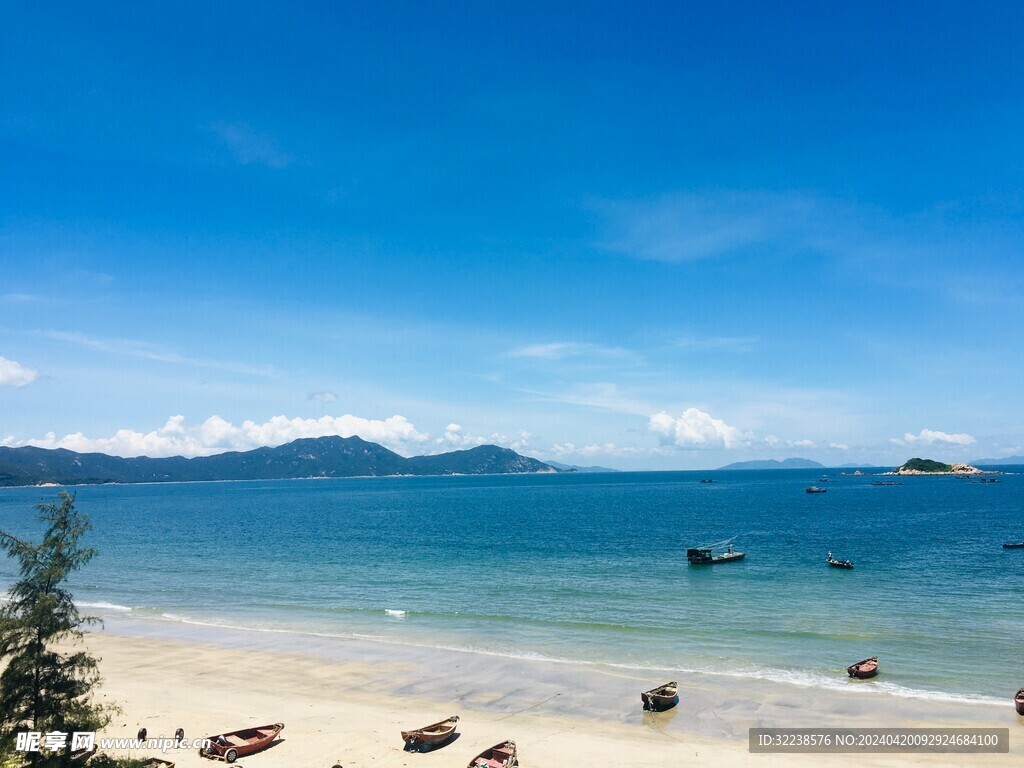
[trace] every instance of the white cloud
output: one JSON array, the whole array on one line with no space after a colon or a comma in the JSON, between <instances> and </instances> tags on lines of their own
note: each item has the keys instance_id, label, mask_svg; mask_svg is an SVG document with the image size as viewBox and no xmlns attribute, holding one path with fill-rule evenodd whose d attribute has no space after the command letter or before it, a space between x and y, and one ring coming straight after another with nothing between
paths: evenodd
<instances>
[{"instance_id":1,"label":"white cloud","mask_svg":"<svg viewBox=\"0 0 1024 768\"><path fill-rule=\"evenodd\" d=\"M338 395L331 391L322 391L320 392L315 392L310 394L308 399L317 401L322 404L328 404L336 402L338 399Z\"/></svg>"},{"instance_id":2,"label":"white cloud","mask_svg":"<svg viewBox=\"0 0 1024 768\"><path fill-rule=\"evenodd\" d=\"M13 360L0 356L0 386L23 387L35 381L38 376L38 372Z\"/></svg>"},{"instance_id":3,"label":"white cloud","mask_svg":"<svg viewBox=\"0 0 1024 768\"><path fill-rule=\"evenodd\" d=\"M110 437L90 438L80 432L58 437L52 432L40 439L18 441L8 438L4 443L11 446L30 445L46 448L63 448L79 452L100 452L112 455L164 457L178 455L189 457L209 455L226 451L244 451L263 446L276 446L301 438L312 438L333 435L348 437L355 435L408 456L430 440L430 436L417 430L405 417L398 415L382 420L367 419L348 414L338 417L325 416L318 419L289 418L279 415L259 424L248 419L238 426L218 416L212 416L199 424L188 424L182 415L172 417L161 427L146 433L123 428Z\"/></svg>"},{"instance_id":4,"label":"white cloud","mask_svg":"<svg viewBox=\"0 0 1024 768\"><path fill-rule=\"evenodd\" d=\"M841 451L847 451L849 448L848 444L833 442L828 443L829 447L830 448Z\"/></svg>"},{"instance_id":5,"label":"white cloud","mask_svg":"<svg viewBox=\"0 0 1024 768\"><path fill-rule=\"evenodd\" d=\"M675 418L663 411L649 417L649 429L659 435L663 444L671 444L687 448L731 448L753 437L699 409L691 407L685 410L680 417Z\"/></svg>"},{"instance_id":6,"label":"white cloud","mask_svg":"<svg viewBox=\"0 0 1024 768\"><path fill-rule=\"evenodd\" d=\"M603 346L590 343L568 342L554 342L528 345L511 351L507 354L512 357L519 357L552 360L559 360L571 357L622 357L631 355L628 351L620 348Z\"/></svg>"},{"instance_id":7,"label":"white cloud","mask_svg":"<svg viewBox=\"0 0 1024 768\"><path fill-rule=\"evenodd\" d=\"M271 136L257 131L247 124L218 121L211 126L213 131L239 164L244 165L257 164L266 166L276 170L286 168L294 162L294 158L281 150L277 143Z\"/></svg>"},{"instance_id":8,"label":"white cloud","mask_svg":"<svg viewBox=\"0 0 1024 768\"><path fill-rule=\"evenodd\" d=\"M665 453L665 449L628 446L618 446L613 443L578 445L571 442L566 442L552 445L545 455L553 455L561 458L571 456L590 458L597 456L621 457L661 455Z\"/></svg>"},{"instance_id":9,"label":"white cloud","mask_svg":"<svg viewBox=\"0 0 1024 768\"><path fill-rule=\"evenodd\" d=\"M895 438L890 441L895 444L902 445L922 444L929 445L937 443L942 443L965 446L976 443L975 437L965 433L952 434L928 429L922 429L919 434L905 433L902 439Z\"/></svg>"},{"instance_id":10,"label":"white cloud","mask_svg":"<svg viewBox=\"0 0 1024 768\"><path fill-rule=\"evenodd\" d=\"M807 439L801 439L799 440L791 440L787 441L787 445L791 447L814 447L815 445L814 441Z\"/></svg>"},{"instance_id":11,"label":"white cloud","mask_svg":"<svg viewBox=\"0 0 1024 768\"><path fill-rule=\"evenodd\" d=\"M500 433L493 433L488 436L467 434L459 424L451 423L446 428L444 434L433 441L438 450L443 451L473 448L482 445L496 445L514 450L518 452L529 448L532 434L525 430L519 430L515 435L511 436Z\"/></svg>"}]
</instances>

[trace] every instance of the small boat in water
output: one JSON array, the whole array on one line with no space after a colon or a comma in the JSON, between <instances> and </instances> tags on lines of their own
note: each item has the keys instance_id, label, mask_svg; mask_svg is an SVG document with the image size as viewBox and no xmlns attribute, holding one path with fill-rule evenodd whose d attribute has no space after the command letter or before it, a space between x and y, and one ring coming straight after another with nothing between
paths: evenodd
<instances>
[{"instance_id":1,"label":"small boat in water","mask_svg":"<svg viewBox=\"0 0 1024 768\"><path fill-rule=\"evenodd\" d=\"M276 739L285 726L282 722L258 727L241 729L212 736L206 738L204 746L199 749L200 756L216 759L222 759L229 763L233 763L237 758L253 754L266 748Z\"/></svg>"},{"instance_id":2,"label":"small boat in water","mask_svg":"<svg viewBox=\"0 0 1024 768\"><path fill-rule=\"evenodd\" d=\"M1022 688L1015 694L1015 707L1018 714L1024 716L1024 688Z\"/></svg>"},{"instance_id":3,"label":"small boat in water","mask_svg":"<svg viewBox=\"0 0 1024 768\"><path fill-rule=\"evenodd\" d=\"M468 763L468 768L518 768L519 764L515 742L511 741L505 741L485 750Z\"/></svg>"},{"instance_id":4,"label":"small boat in water","mask_svg":"<svg viewBox=\"0 0 1024 768\"><path fill-rule=\"evenodd\" d=\"M878 673L878 657L872 657L848 666L847 671L850 677L855 677L859 679L865 679L873 677Z\"/></svg>"},{"instance_id":5,"label":"small boat in water","mask_svg":"<svg viewBox=\"0 0 1024 768\"><path fill-rule=\"evenodd\" d=\"M453 716L442 721L414 730L401 732L402 739L408 747L432 747L443 743L452 738L459 720L459 716Z\"/></svg>"},{"instance_id":6,"label":"small boat in water","mask_svg":"<svg viewBox=\"0 0 1024 768\"><path fill-rule=\"evenodd\" d=\"M733 539L729 539L718 543L687 549L687 558L690 565L700 565L717 564L740 561L745 558L745 553L733 551L732 543ZM725 551L715 554L715 549L724 549Z\"/></svg>"},{"instance_id":7,"label":"small boat in water","mask_svg":"<svg viewBox=\"0 0 1024 768\"><path fill-rule=\"evenodd\" d=\"M701 478L700 483L704 484L715 483L714 479L702 479Z\"/></svg>"},{"instance_id":8,"label":"small boat in water","mask_svg":"<svg viewBox=\"0 0 1024 768\"><path fill-rule=\"evenodd\" d=\"M807 488L806 487L805 492L809 494L826 493L827 489L816 486L811 486Z\"/></svg>"},{"instance_id":9,"label":"small boat in water","mask_svg":"<svg viewBox=\"0 0 1024 768\"><path fill-rule=\"evenodd\" d=\"M1003 548L1010 549L1024 549L1024 540L1015 543L1011 542L1002 544Z\"/></svg>"},{"instance_id":10,"label":"small boat in water","mask_svg":"<svg viewBox=\"0 0 1024 768\"><path fill-rule=\"evenodd\" d=\"M656 711L662 711L670 708L676 705L679 701L678 694L678 683L673 681L640 694L643 704L645 710Z\"/></svg>"},{"instance_id":11,"label":"small boat in water","mask_svg":"<svg viewBox=\"0 0 1024 768\"><path fill-rule=\"evenodd\" d=\"M854 565L850 560L841 560L833 558L832 553L828 551L827 558L827 562L829 566L841 569L853 569Z\"/></svg>"}]
</instances>

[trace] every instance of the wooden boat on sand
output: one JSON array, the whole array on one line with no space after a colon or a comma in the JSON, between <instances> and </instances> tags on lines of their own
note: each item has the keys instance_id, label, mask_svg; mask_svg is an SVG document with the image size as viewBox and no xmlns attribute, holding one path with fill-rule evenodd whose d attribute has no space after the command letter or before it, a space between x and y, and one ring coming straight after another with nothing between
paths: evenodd
<instances>
[{"instance_id":1,"label":"wooden boat on sand","mask_svg":"<svg viewBox=\"0 0 1024 768\"><path fill-rule=\"evenodd\" d=\"M515 742L511 741L505 741L483 751L469 762L468 768L518 768L519 764Z\"/></svg>"},{"instance_id":2,"label":"wooden boat on sand","mask_svg":"<svg viewBox=\"0 0 1024 768\"><path fill-rule=\"evenodd\" d=\"M142 763L141 768L174 768L176 763L156 758L151 758Z\"/></svg>"},{"instance_id":3,"label":"wooden boat on sand","mask_svg":"<svg viewBox=\"0 0 1024 768\"><path fill-rule=\"evenodd\" d=\"M640 694L643 703L644 709L652 711L662 711L670 708L674 706L678 703L678 683L673 681Z\"/></svg>"},{"instance_id":4,"label":"wooden boat on sand","mask_svg":"<svg viewBox=\"0 0 1024 768\"><path fill-rule=\"evenodd\" d=\"M1024 716L1024 687L1016 693L1015 698L1015 707L1018 714Z\"/></svg>"},{"instance_id":5,"label":"wooden boat on sand","mask_svg":"<svg viewBox=\"0 0 1024 768\"><path fill-rule=\"evenodd\" d=\"M854 564L850 560L841 560L833 558L832 554L830 551L827 555L827 562L829 566L840 569L854 569Z\"/></svg>"},{"instance_id":6,"label":"wooden boat on sand","mask_svg":"<svg viewBox=\"0 0 1024 768\"><path fill-rule=\"evenodd\" d=\"M201 756L213 759L222 759L229 763L233 763L237 758L253 754L266 748L276 739L284 727L283 722L269 725L242 729L207 737L206 742L198 751Z\"/></svg>"},{"instance_id":7,"label":"wooden boat on sand","mask_svg":"<svg viewBox=\"0 0 1024 768\"><path fill-rule=\"evenodd\" d=\"M98 746L94 746L88 749L82 749L73 751L70 756L68 764L74 768L79 768L86 765L89 760L98 752Z\"/></svg>"},{"instance_id":8,"label":"wooden boat on sand","mask_svg":"<svg viewBox=\"0 0 1024 768\"><path fill-rule=\"evenodd\" d=\"M850 677L855 677L859 679L865 679L873 677L878 673L878 657L871 657L849 666L847 670Z\"/></svg>"},{"instance_id":9,"label":"wooden boat on sand","mask_svg":"<svg viewBox=\"0 0 1024 768\"><path fill-rule=\"evenodd\" d=\"M431 747L445 742L453 736L460 717L456 715L439 722L417 729L401 732L402 740L410 747L424 746Z\"/></svg>"}]
</instances>

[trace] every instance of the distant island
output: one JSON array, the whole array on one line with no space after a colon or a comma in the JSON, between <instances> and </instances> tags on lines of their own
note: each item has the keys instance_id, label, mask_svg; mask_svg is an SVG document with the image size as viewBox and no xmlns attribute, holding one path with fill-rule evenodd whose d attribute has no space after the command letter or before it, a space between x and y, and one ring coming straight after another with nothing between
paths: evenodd
<instances>
[{"instance_id":1,"label":"distant island","mask_svg":"<svg viewBox=\"0 0 1024 768\"><path fill-rule=\"evenodd\" d=\"M991 466L1014 465L1024 465L1024 456L1014 455L1001 458L988 458L978 459L971 462L973 466Z\"/></svg>"},{"instance_id":2,"label":"distant island","mask_svg":"<svg viewBox=\"0 0 1024 768\"><path fill-rule=\"evenodd\" d=\"M899 467L889 472L882 473L888 475L930 475L943 474L952 475L981 474L982 470L967 464L957 463L951 465L928 459L912 458Z\"/></svg>"},{"instance_id":3,"label":"distant island","mask_svg":"<svg viewBox=\"0 0 1024 768\"><path fill-rule=\"evenodd\" d=\"M434 455L406 458L378 444L353 437L328 436L299 439L281 446L260 448L244 452L229 452L206 457L126 458L97 453L79 453L63 449L44 449L33 447L0 447L0 486L57 485L318 478L414 475L426 476L541 473L555 473L555 467L504 448L492 445Z\"/></svg>"},{"instance_id":4,"label":"distant island","mask_svg":"<svg viewBox=\"0 0 1024 768\"><path fill-rule=\"evenodd\" d=\"M824 465L815 461L802 458L788 458L781 461L772 459L766 460L757 460L733 463L719 468L719 470L760 470L783 469L818 469L825 468Z\"/></svg>"},{"instance_id":5,"label":"distant island","mask_svg":"<svg viewBox=\"0 0 1024 768\"><path fill-rule=\"evenodd\" d=\"M548 460L546 463L561 472L597 473L603 473L620 472L620 470L599 466L583 466L566 464L559 462Z\"/></svg>"}]
</instances>

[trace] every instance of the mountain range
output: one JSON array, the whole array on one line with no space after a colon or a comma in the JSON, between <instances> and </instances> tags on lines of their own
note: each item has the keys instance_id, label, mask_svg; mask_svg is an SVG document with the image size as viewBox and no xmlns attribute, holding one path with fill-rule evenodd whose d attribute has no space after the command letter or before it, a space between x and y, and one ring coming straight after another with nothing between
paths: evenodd
<instances>
[{"instance_id":1,"label":"mountain range","mask_svg":"<svg viewBox=\"0 0 1024 768\"><path fill-rule=\"evenodd\" d=\"M733 463L719 468L721 470L757 470L780 469L813 469L824 468L824 465L812 460L801 458L788 458L781 461L773 459L765 460L756 460Z\"/></svg>"},{"instance_id":2,"label":"mountain range","mask_svg":"<svg viewBox=\"0 0 1024 768\"><path fill-rule=\"evenodd\" d=\"M33 447L0 447L0 486L37 485L47 483L65 485L88 484L349 477L362 476L549 473L557 471L554 467L511 450L490 445L440 454L406 458L378 444L353 437L329 437L299 439L281 446L260 448L244 452L229 452L206 457L126 458L97 453L79 453L64 449L45 449Z\"/></svg>"},{"instance_id":3,"label":"mountain range","mask_svg":"<svg viewBox=\"0 0 1024 768\"><path fill-rule=\"evenodd\" d=\"M991 466L1014 465L1024 465L1024 456L1014 455L1000 458L984 458L971 461L970 464L974 466Z\"/></svg>"}]
</instances>

